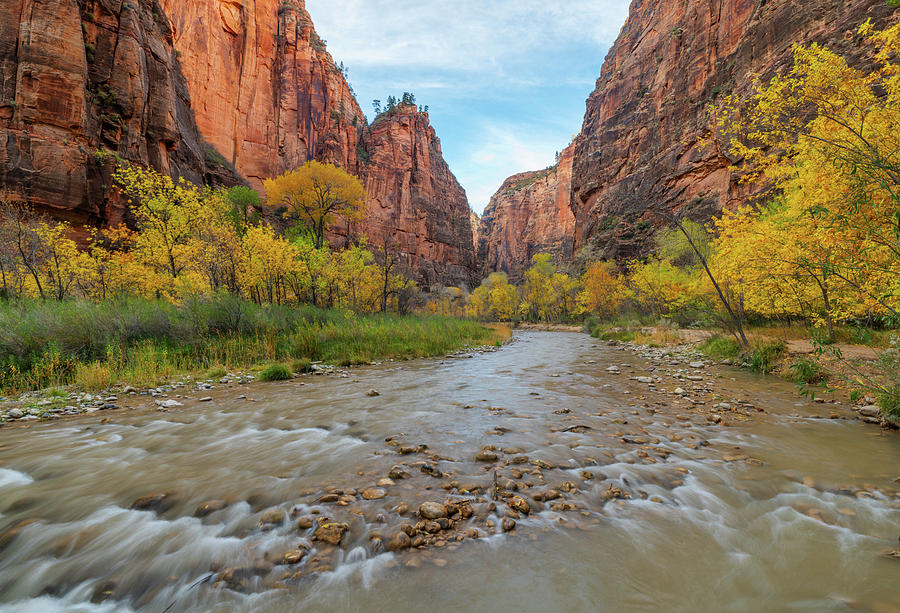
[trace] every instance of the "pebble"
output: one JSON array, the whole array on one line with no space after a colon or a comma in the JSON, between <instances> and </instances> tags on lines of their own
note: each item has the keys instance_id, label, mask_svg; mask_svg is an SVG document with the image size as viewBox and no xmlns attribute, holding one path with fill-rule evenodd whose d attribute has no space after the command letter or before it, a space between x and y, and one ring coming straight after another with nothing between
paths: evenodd
<instances>
[{"instance_id":1,"label":"pebble","mask_svg":"<svg viewBox=\"0 0 900 613\"><path fill-rule=\"evenodd\" d=\"M881 417L881 412L880 408L876 405L870 405L868 406L864 406L857 410L859 414L865 417Z\"/></svg>"},{"instance_id":2,"label":"pebble","mask_svg":"<svg viewBox=\"0 0 900 613\"><path fill-rule=\"evenodd\" d=\"M22 410L18 409L12 409L8 412L7 416L12 419L19 419L23 418L25 414Z\"/></svg>"},{"instance_id":3,"label":"pebble","mask_svg":"<svg viewBox=\"0 0 900 613\"><path fill-rule=\"evenodd\" d=\"M502 521L502 527L505 532L511 531L516 528L516 523L513 519L508 517L504 517Z\"/></svg>"},{"instance_id":4,"label":"pebble","mask_svg":"<svg viewBox=\"0 0 900 613\"><path fill-rule=\"evenodd\" d=\"M339 545L344 535L349 529L349 525L345 523L327 522L320 525L315 531L314 536L316 540L335 545Z\"/></svg>"},{"instance_id":5,"label":"pebble","mask_svg":"<svg viewBox=\"0 0 900 613\"><path fill-rule=\"evenodd\" d=\"M173 399L164 400L164 401L160 400L156 401L157 405L162 408L171 408L182 407L183 403L180 402Z\"/></svg>"},{"instance_id":6,"label":"pebble","mask_svg":"<svg viewBox=\"0 0 900 613\"><path fill-rule=\"evenodd\" d=\"M387 550L394 552L407 549L411 546L412 542L410 537L405 531L400 531L393 536L387 545Z\"/></svg>"},{"instance_id":7,"label":"pebble","mask_svg":"<svg viewBox=\"0 0 900 613\"><path fill-rule=\"evenodd\" d=\"M476 461L483 462L494 462L498 460L498 455L490 450L483 450L475 456Z\"/></svg>"},{"instance_id":8,"label":"pebble","mask_svg":"<svg viewBox=\"0 0 900 613\"><path fill-rule=\"evenodd\" d=\"M376 397L380 396L380 392L374 389L371 389L365 394L369 397Z\"/></svg>"}]
</instances>

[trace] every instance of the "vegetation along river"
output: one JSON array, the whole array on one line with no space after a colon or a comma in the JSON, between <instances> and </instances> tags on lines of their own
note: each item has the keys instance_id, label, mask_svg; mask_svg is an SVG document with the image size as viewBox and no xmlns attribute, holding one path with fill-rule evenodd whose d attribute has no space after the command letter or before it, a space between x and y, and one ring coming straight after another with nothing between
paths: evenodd
<instances>
[{"instance_id":1,"label":"vegetation along river","mask_svg":"<svg viewBox=\"0 0 900 613\"><path fill-rule=\"evenodd\" d=\"M900 611L900 553L900 446L896 435L849 420L839 407L803 399L790 383L696 361L688 355L638 354L578 334L528 331L497 351L433 360L388 363L279 383L215 387L212 402L190 402L168 413L149 408L1 430L0 440L0 548L0 613L148 611L146 612L457 611Z\"/></svg>"}]
</instances>

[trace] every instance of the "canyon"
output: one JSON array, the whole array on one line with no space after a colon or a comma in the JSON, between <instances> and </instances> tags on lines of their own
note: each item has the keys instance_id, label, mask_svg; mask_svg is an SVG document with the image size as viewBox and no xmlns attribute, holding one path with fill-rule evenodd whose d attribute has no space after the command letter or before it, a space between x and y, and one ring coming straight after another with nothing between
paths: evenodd
<instances>
[{"instance_id":1,"label":"canyon","mask_svg":"<svg viewBox=\"0 0 900 613\"><path fill-rule=\"evenodd\" d=\"M161 0L16 0L0 8L0 175L7 197L24 199L38 211L78 225L115 225L127 219L125 207L111 186L110 174L120 159L199 183L228 186L246 183L260 190L264 179L293 169L312 159L335 164L360 177L368 190L367 213L362 223L332 229L334 244L364 235L373 243L389 243L420 284L470 285L474 280L475 256L467 197L443 159L439 141L425 114L412 107L398 107L369 126L341 67L337 66L314 28L303 0L262 0L252 3L231 0Z\"/></svg>"},{"instance_id":2,"label":"canyon","mask_svg":"<svg viewBox=\"0 0 900 613\"><path fill-rule=\"evenodd\" d=\"M575 220L571 207L571 184L575 147L571 145L560 153L556 166L544 170L521 173L508 178L491 199L481 219L477 240L479 264L484 275L496 271L506 272L512 279L520 279L535 253L550 253L556 262L568 262L573 256Z\"/></svg>"},{"instance_id":3,"label":"canyon","mask_svg":"<svg viewBox=\"0 0 900 613\"><path fill-rule=\"evenodd\" d=\"M574 224L558 236L531 237L527 228L544 231L545 220L560 219L560 194L567 186L517 196L508 189L530 175L517 175L507 180L492 202L480 228L481 254L487 267L517 272L527 265L532 245L555 254L560 262L575 253L579 262L599 258L623 261L648 254L655 231L677 214L704 223L721 211L749 203L766 193L766 185L741 182L741 162L713 137L705 148L699 144L712 134L706 109L726 94L747 92L756 74L768 78L792 63L792 44L818 42L856 63L866 62L868 45L856 31L868 18L881 27L896 18L896 12L882 0L814 0L803 2L744 0L701 0L690 2L632 1L628 20L606 58L595 89L588 99L583 126L574 143L569 202Z\"/></svg>"}]
</instances>

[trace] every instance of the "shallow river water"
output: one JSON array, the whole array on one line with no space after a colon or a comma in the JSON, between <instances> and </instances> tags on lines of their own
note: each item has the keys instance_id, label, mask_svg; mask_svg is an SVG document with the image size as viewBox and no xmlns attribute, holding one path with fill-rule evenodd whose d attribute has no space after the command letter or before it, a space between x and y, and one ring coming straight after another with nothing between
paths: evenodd
<instances>
[{"instance_id":1,"label":"shallow river water","mask_svg":"<svg viewBox=\"0 0 900 613\"><path fill-rule=\"evenodd\" d=\"M214 400L165 413L146 408L62 422L0 429L0 531L20 526L0 539L0 612L125 612L488 611L900 611L900 561L886 554L900 547L900 436L846 419L828 419L831 408L800 399L792 384L720 368L703 370L690 391L716 388L724 400L747 400L755 409L712 422L709 404L695 406L662 393L677 383L663 380L655 393L630 377L691 369L685 364L657 364L579 334L523 332L501 350L462 357L355 368L346 376L305 376L290 382L215 389ZM414 513L425 501L457 503L472 513L451 514L452 528L431 534ZM348 525L338 547L312 538L323 519ZM425 545L392 553L385 548L404 523ZM361 496L394 468L410 476L383 483L374 501ZM139 496L167 494L155 510L131 509ZM514 494L530 506L529 514L507 511ZM514 530L504 532L503 515L518 515ZM195 509L218 500L210 514L196 518ZM300 563L285 563L288 551L300 551ZM475 459L489 445L495 455Z\"/></svg>"}]
</instances>

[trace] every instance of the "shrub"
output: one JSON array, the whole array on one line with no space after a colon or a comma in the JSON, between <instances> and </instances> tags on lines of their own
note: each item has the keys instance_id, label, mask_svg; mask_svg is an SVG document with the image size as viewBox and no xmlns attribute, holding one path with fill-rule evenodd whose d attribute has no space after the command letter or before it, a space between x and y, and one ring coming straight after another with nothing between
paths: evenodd
<instances>
[{"instance_id":1,"label":"shrub","mask_svg":"<svg viewBox=\"0 0 900 613\"><path fill-rule=\"evenodd\" d=\"M699 347L700 351L711 358L722 359L736 359L741 354L741 349L740 345L735 339L718 335L714 335L702 343Z\"/></svg>"},{"instance_id":2,"label":"shrub","mask_svg":"<svg viewBox=\"0 0 900 613\"><path fill-rule=\"evenodd\" d=\"M887 388L877 395L877 401L879 407L880 407L882 414L884 420L896 426L900 425L900 384Z\"/></svg>"},{"instance_id":3,"label":"shrub","mask_svg":"<svg viewBox=\"0 0 900 613\"><path fill-rule=\"evenodd\" d=\"M750 355L749 364L752 371L764 374L768 374L772 372L786 353L787 347L783 341L767 341L759 343L751 350Z\"/></svg>"},{"instance_id":4,"label":"shrub","mask_svg":"<svg viewBox=\"0 0 900 613\"><path fill-rule=\"evenodd\" d=\"M300 359L293 362L291 367L294 373L307 373L312 371L312 364L311 360L307 359Z\"/></svg>"},{"instance_id":5,"label":"shrub","mask_svg":"<svg viewBox=\"0 0 900 613\"><path fill-rule=\"evenodd\" d=\"M280 381L292 379L292 372L285 364L273 364L261 371L258 377L260 381Z\"/></svg>"},{"instance_id":6,"label":"shrub","mask_svg":"<svg viewBox=\"0 0 900 613\"><path fill-rule=\"evenodd\" d=\"M217 366L210 369L207 374L208 378L213 379L220 379L227 375L227 370L223 367Z\"/></svg>"},{"instance_id":7,"label":"shrub","mask_svg":"<svg viewBox=\"0 0 900 613\"><path fill-rule=\"evenodd\" d=\"M113 383L113 378L112 373L108 367L100 363L94 362L92 363L80 363L76 365L74 380L76 385L86 390L95 391L109 388Z\"/></svg>"},{"instance_id":8,"label":"shrub","mask_svg":"<svg viewBox=\"0 0 900 613\"><path fill-rule=\"evenodd\" d=\"M791 373L790 378L797 383L810 384L820 383L826 379L826 373L818 363L809 359L803 358L796 361L789 366Z\"/></svg>"}]
</instances>

